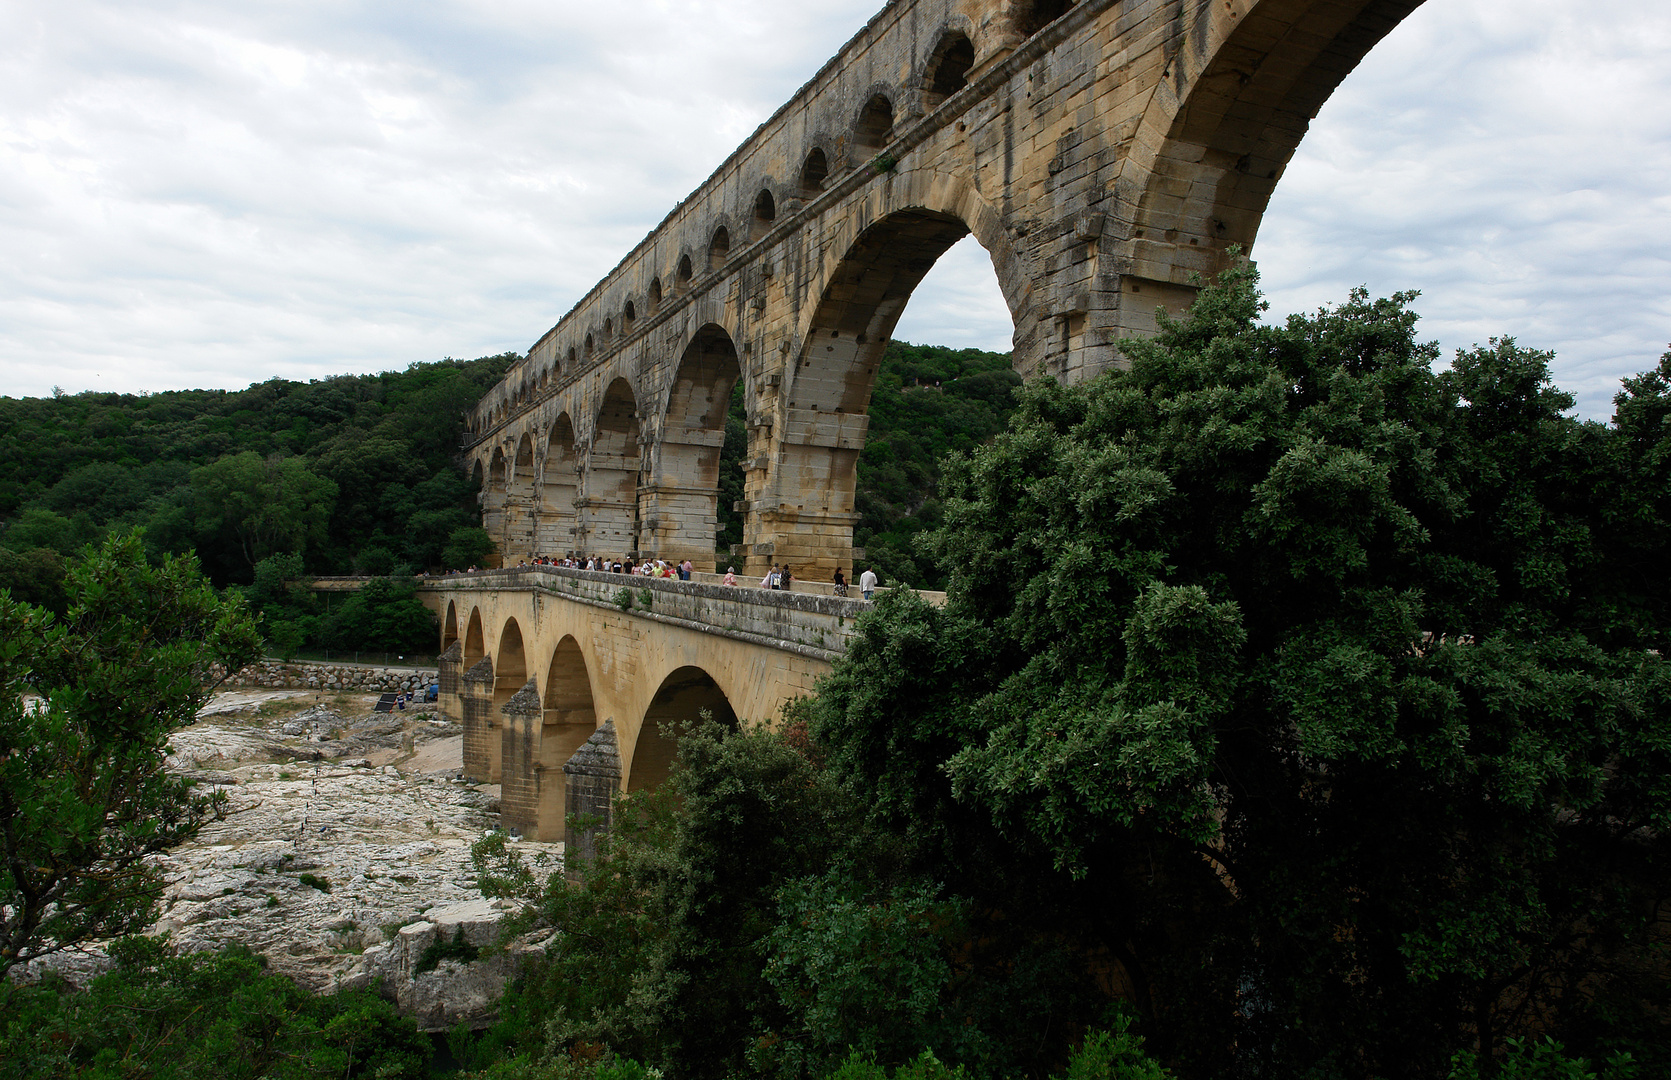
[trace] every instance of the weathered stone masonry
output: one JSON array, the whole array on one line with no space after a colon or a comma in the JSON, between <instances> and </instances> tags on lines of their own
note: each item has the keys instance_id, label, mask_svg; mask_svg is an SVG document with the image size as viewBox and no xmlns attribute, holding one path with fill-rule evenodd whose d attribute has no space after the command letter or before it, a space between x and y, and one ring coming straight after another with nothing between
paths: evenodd
<instances>
[{"instance_id":1,"label":"weathered stone masonry","mask_svg":"<svg viewBox=\"0 0 1671 1080\"><path fill-rule=\"evenodd\" d=\"M1196 276L1224 268L1231 244L1251 248L1268 198L1313 115L1345 75L1420 0L894 0L528 351L469 416L469 465L483 475L483 515L507 565L534 554L641 554L713 566L719 454L729 393L742 380L749 424L744 545L730 557L749 575L786 561L808 579L851 570L854 475L879 356L914 287L949 245L972 232L990 255L1015 325L1014 362L1020 372L1080 380L1116 362L1120 338L1152 332L1156 306L1186 307Z\"/></svg>"}]
</instances>

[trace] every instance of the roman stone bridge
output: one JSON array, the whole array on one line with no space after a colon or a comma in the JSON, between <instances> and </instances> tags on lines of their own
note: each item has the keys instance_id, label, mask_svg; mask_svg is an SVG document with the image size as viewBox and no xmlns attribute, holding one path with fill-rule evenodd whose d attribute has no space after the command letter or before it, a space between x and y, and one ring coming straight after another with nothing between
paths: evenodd
<instances>
[{"instance_id":1,"label":"roman stone bridge","mask_svg":"<svg viewBox=\"0 0 1671 1080\"><path fill-rule=\"evenodd\" d=\"M1120 339L1153 331L1156 306L1177 310L1191 303L1197 278L1225 268L1232 244L1250 250L1270 195L1315 112L1365 53L1421 0L894 0L542 337L468 416L466 463L481 476L484 521L506 566L533 555L636 553L714 567L721 448L734 387L740 382L747 423L742 542L728 558L750 575L783 561L810 580L852 570L855 472L880 355L913 290L944 250L971 232L989 253L1014 323L1014 366L1022 373L1078 381L1117 362Z\"/></svg>"},{"instance_id":2,"label":"roman stone bridge","mask_svg":"<svg viewBox=\"0 0 1671 1080\"><path fill-rule=\"evenodd\" d=\"M506 827L532 839L563 840L570 801L565 766L581 770L579 783L626 791L653 787L666 777L672 759L674 727L697 720L704 709L724 723L775 723L790 699L806 695L845 647L865 601L825 595L537 566L446 577L425 582L418 593L442 620L441 710L464 726L464 773L502 786L502 821ZM607 798L590 804L607 819ZM600 740L609 763L597 770ZM593 744L575 765L575 756L590 739Z\"/></svg>"}]
</instances>

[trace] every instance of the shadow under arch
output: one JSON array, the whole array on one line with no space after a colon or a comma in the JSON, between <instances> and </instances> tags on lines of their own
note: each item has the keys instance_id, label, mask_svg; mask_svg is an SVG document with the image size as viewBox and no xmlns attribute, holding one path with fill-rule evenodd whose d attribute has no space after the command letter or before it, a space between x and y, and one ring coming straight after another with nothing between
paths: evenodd
<instances>
[{"instance_id":1,"label":"shadow under arch","mask_svg":"<svg viewBox=\"0 0 1671 1080\"><path fill-rule=\"evenodd\" d=\"M535 540L536 554L544 556L562 556L574 548L576 480L576 461L573 426L568 413L563 413L555 421L548 436L538 487L540 494Z\"/></svg>"},{"instance_id":2,"label":"shadow under arch","mask_svg":"<svg viewBox=\"0 0 1671 1080\"><path fill-rule=\"evenodd\" d=\"M599 410L585 478L585 494L577 505L583 511L584 547L589 554L625 555L636 552L638 539L638 484L641 465L640 426L637 397L626 378L617 378L609 385Z\"/></svg>"},{"instance_id":3,"label":"shadow under arch","mask_svg":"<svg viewBox=\"0 0 1671 1080\"><path fill-rule=\"evenodd\" d=\"M485 640L482 616L479 608L472 608L464 638L462 662L462 670L467 672L486 657Z\"/></svg>"},{"instance_id":4,"label":"shadow under arch","mask_svg":"<svg viewBox=\"0 0 1671 1080\"><path fill-rule=\"evenodd\" d=\"M458 616L456 602L449 599L442 624L442 635L440 649L443 653L455 642L459 640Z\"/></svg>"},{"instance_id":5,"label":"shadow under arch","mask_svg":"<svg viewBox=\"0 0 1671 1080\"><path fill-rule=\"evenodd\" d=\"M893 211L861 232L830 273L820 301L804 333L802 349L786 379L785 437L780 447L781 458L760 497L764 509L749 518L745 543L769 543L792 564L798 578L823 581L838 567L850 575L858 457L865 446L869 405L884 350L915 289L943 254L972 231L992 257L999 284L1017 327L1017 358L1028 299L1024 278L1015 267L1013 252L998 238L997 216L984 204L967 197L963 214L914 206ZM750 442L751 455L768 449Z\"/></svg>"},{"instance_id":6,"label":"shadow under arch","mask_svg":"<svg viewBox=\"0 0 1671 1080\"><path fill-rule=\"evenodd\" d=\"M675 755L677 730L698 722L703 709L710 712L714 720L731 728L737 727L738 718L726 694L709 674L699 667L685 666L675 670L664 679L641 722L629 761L623 763L627 772L625 790L631 792L656 788L668 778Z\"/></svg>"},{"instance_id":7,"label":"shadow under arch","mask_svg":"<svg viewBox=\"0 0 1671 1080\"><path fill-rule=\"evenodd\" d=\"M713 568L718 524L720 463L732 393L741 375L738 351L729 333L717 324L706 324L697 331L684 350L668 394L652 487L647 493L647 512L641 524L641 547L650 555L676 562L689 558L702 570Z\"/></svg>"}]
</instances>

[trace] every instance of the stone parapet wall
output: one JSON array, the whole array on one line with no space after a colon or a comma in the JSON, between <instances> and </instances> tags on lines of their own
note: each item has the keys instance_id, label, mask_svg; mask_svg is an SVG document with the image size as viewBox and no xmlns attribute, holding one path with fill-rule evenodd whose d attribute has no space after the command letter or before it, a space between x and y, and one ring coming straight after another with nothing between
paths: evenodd
<instances>
[{"instance_id":1,"label":"stone parapet wall","mask_svg":"<svg viewBox=\"0 0 1671 1080\"><path fill-rule=\"evenodd\" d=\"M730 586L538 565L432 579L421 588L438 591L544 589L572 599L653 620L669 620L698 629L810 655L827 661L844 652L857 618L871 606L856 596L844 598L822 593L775 591L740 585ZM631 608L625 608L617 601L623 589L630 594ZM642 597L646 589L651 599L647 608Z\"/></svg>"},{"instance_id":2,"label":"stone parapet wall","mask_svg":"<svg viewBox=\"0 0 1671 1080\"><path fill-rule=\"evenodd\" d=\"M374 693L397 693L407 691L420 691L438 678L437 669L386 668L343 664L262 661L239 670L226 680L229 685L281 689L307 689ZM217 668L214 673L217 677L222 671Z\"/></svg>"}]
</instances>

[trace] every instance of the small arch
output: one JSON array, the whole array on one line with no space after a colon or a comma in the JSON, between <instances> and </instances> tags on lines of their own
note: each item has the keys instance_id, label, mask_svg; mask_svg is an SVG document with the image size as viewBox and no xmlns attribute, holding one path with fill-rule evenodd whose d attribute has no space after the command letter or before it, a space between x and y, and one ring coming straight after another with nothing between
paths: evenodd
<instances>
[{"instance_id":1,"label":"small arch","mask_svg":"<svg viewBox=\"0 0 1671 1080\"><path fill-rule=\"evenodd\" d=\"M878 93L872 96L861 112L854 131L856 145L865 150L879 150L885 145L891 135L894 123L894 113L893 104L886 95Z\"/></svg>"},{"instance_id":2,"label":"small arch","mask_svg":"<svg viewBox=\"0 0 1671 1080\"><path fill-rule=\"evenodd\" d=\"M631 792L656 788L667 779L675 755L677 730L700 721L702 711L708 711L714 720L734 729L739 722L727 696L714 679L700 667L686 666L674 671L663 680L640 725L628 765L626 791Z\"/></svg>"},{"instance_id":3,"label":"small arch","mask_svg":"<svg viewBox=\"0 0 1671 1080\"><path fill-rule=\"evenodd\" d=\"M606 317L602 330L603 341L608 342L611 338L614 331L613 319Z\"/></svg>"},{"instance_id":4,"label":"small arch","mask_svg":"<svg viewBox=\"0 0 1671 1080\"><path fill-rule=\"evenodd\" d=\"M1073 5L1073 0L1022 0L1016 6L1014 17L1016 28L1026 36L1030 37L1067 12Z\"/></svg>"},{"instance_id":5,"label":"small arch","mask_svg":"<svg viewBox=\"0 0 1671 1080\"><path fill-rule=\"evenodd\" d=\"M584 340L584 346L586 358L590 359L594 352L594 339L592 334L588 333Z\"/></svg>"},{"instance_id":6,"label":"small arch","mask_svg":"<svg viewBox=\"0 0 1671 1080\"><path fill-rule=\"evenodd\" d=\"M676 273L676 281L681 286L689 285L692 277L692 263L688 254L683 254L678 261Z\"/></svg>"},{"instance_id":7,"label":"small arch","mask_svg":"<svg viewBox=\"0 0 1671 1080\"><path fill-rule=\"evenodd\" d=\"M647 293L647 302L652 311L659 307L662 299L662 286L659 277L652 278Z\"/></svg>"},{"instance_id":8,"label":"small arch","mask_svg":"<svg viewBox=\"0 0 1671 1080\"><path fill-rule=\"evenodd\" d=\"M571 368L577 363L577 356L576 349L571 346L567 352L567 366Z\"/></svg>"},{"instance_id":9,"label":"small arch","mask_svg":"<svg viewBox=\"0 0 1671 1080\"><path fill-rule=\"evenodd\" d=\"M633 301L629 299L625 303L623 310L623 333L629 333L636 319L636 310Z\"/></svg>"},{"instance_id":10,"label":"small arch","mask_svg":"<svg viewBox=\"0 0 1671 1080\"><path fill-rule=\"evenodd\" d=\"M935 108L948 97L967 86L967 77L975 62L974 47L967 35L959 31L946 31L929 58L923 75L925 106L929 109Z\"/></svg>"},{"instance_id":11,"label":"small arch","mask_svg":"<svg viewBox=\"0 0 1671 1080\"><path fill-rule=\"evenodd\" d=\"M752 239L758 240L769 230L776 217L776 209L775 200L770 190L763 188L755 200L752 218Z\"/></svg>"},{"instance_id":12,"label":"small arch","mask_svg":"<svg viewBox=\"0 0 1671 1080\"><path fill-rule=\"evenodd\" d=\"M829 173L828 159L822 148L814 148L808 155L801 174L801 186L804 192L811 195L822 191Z\"/></svg>"},{"instance_id":13,"label":"small arch","mask_svg":"<svg viewBox=\"0 0 1671 1080\"><path fill-rule=\"evenodd\" d=\"M731 243L728 229L722 225L714 233L708 249L709 265L709 270L716 270L720 268L728 256L731 248Z\"/></svg>"},{"instance_id":14,"label":"small arch","mask_svg":"<svg viewBox=\"0 0 1671 1080\"><path fill-rule=\"evenodd\" d=\"M442 627L441 651L445 652L451 645L459 639L458 619L456 601L450 599L447 605L446 612Z\"/></svg>"}]
</instances>

